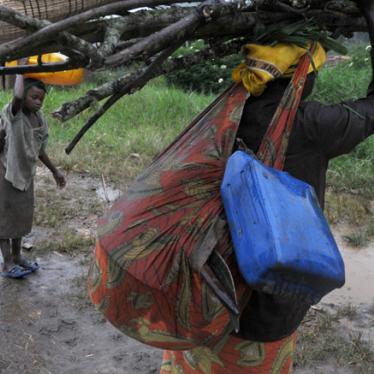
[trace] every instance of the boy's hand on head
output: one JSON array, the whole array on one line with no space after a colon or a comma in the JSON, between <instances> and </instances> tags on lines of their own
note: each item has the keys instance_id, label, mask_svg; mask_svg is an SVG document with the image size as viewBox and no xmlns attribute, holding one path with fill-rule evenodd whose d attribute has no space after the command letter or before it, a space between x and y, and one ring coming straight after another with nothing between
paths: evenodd
<instances>
[{"instance_id":1,"label":"boy's hand on head","mask_svg":"<svg viewBox=\"0 0 374 374\"><path fill-rule=\"evenodd\" d=\"M66 185L66 180L64 175L58 170L56 170L53 174L54 180L55 178L56 183L59 188L64 188Z\"/></svg>"}]
</instances>

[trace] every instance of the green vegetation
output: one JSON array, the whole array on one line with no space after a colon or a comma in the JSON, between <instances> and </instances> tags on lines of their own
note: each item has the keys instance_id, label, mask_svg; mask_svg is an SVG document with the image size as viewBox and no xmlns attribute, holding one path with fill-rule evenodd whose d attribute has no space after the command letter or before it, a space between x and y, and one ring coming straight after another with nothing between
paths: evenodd
<instances>
[{"instance_id":1,"label":"green vegetation","mask_svg":"<svg viewBox=\"0 0 374 374\"><path fill-rule=\"evenodd\" d=\"M371 218L365 223L356 231L352 233L345 236L344 235L344 240L350 245L354 247L363 247L369 244L369 243L372 239L374 236L374 220L370 211L369 213Z\"/></svg>"},{"instance_id":2,"label":"green vegetation","mask_svg":"<svg viewBox=\"0 0 374 374\"><path fill-rule=\"evenodd\" d=\"M336 103L345 100L350 100L365 96L368 85L370 81L371 74L371 70L369 58L369 52L365 45L359 45L350 50L349 56L351 57L351 60L332 66L322 69L318 76L318 77L312 98L325 103Z\"/></svg>"},{"instance_id":3,"label":"green vegetation","mask_svg":"<svg viewBox=\"0 0 374 374\"><path fill-rule=\"evenodd\" d=\"M240 53L238 54L209 60L192 66L187 70L177 71L166 75L166 82L170 85L186 90L194 91L208 94L211 93L220 93L232 83L231 74L232 70L244 59ZM188 43L183 47L178 49L174 56L177 57L185 56L198 51L205 47L203 41L199 41L192 43Z\"/></svg>"},{"instance_id":4,"label":"green vegetation","mask_svg":"<svg viewBox=\"0 0 374 374\"><path fill-rule=\"evenodd\" d=\"M48 114L64 102L73 100L81 95L90 87L89 83L73 89L50 88L44 104L44 111L47 115L50 127L49 155L68 171L85 171L97 176L103 174L107 180L123 184L133 179L151 160L158 153L180 133L184 126L207 105L212 101L214 97L193 93L187 93L175 88L165 86L163 79L152 82L141 91L120 101L97 122L68 157L64 152L64 148L74 136L85 121L93 112L94 108L63 124ZM11 92L0 95L0 106L4 105L11 98Z\"/></svg>"},{"instance_id":5,"label":"green vegetation","mask_svg":"<svg viewBox=\"0 0 374 374\"><path fill-rule=\"evenodd\" d=\"M57 252L72 255L82 254L84 250L91 250L95 243L94 237L85 237L76 232L74 229L63 229L58 231L58 236L53 236L52 238L39 242L36 251L39 253L44 253Z\"/></svg>"},{"instance_id":6,"label":"green vegetation","mask_svg":"<svg viewBox=\"0 0 374 374\"><path fill-rule=\"evenodd\" d=\"M365 339L365 334L359 329L344 333L345 319L351 322L359 323L361 318L354 307L348 305L342 307L335 312L330 312L322 310L311 309L308 313L298 331L298 341L295 362L295 367L302 367L311 368L309 363L313 363L314 373L323 373L327 372L326 368L329 364L343 372L347 368L350 372L359 374L364 373L374 373L374 366L373 353L370 341Z\"/></svg>"}]
</instances>

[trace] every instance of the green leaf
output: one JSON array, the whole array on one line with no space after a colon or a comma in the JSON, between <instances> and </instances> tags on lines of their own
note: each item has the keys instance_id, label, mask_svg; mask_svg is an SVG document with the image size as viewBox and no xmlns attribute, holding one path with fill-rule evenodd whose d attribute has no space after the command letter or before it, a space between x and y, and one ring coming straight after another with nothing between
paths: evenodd
<instances>
[{"instance_id":1,"label":"green leaf","mask_svg":"<svg viewBox=\"0 0 374 374\"><path fill-rule=\"evenodd\" d=\"M327 37L323 40L321 40L321 43L325 48L333 50L340 54L345 55L349 52L348 51L347 48L342 45L342 44L338 42L334 39L330 37Z\"/></svg>"},{"instance_id":2,"label":"green leaf","mask_svg":"<svg viewBox=\"0 0 374 374\"><path fill-rule=\"evenodd\" d=\"M306 48L309 41L317 41L321 43L324 48L335 51L340 54L347 54L347 49L342 44L331 38L326 30L322 30L315 22L312 18L308 20L303 20L292 23L284 22L268 26L266 30L261 35L258 32L256 40L259 43L269 44L273 45L280 42L287 43L293 43L303 48Z\"/></svg>"}]
</instances>

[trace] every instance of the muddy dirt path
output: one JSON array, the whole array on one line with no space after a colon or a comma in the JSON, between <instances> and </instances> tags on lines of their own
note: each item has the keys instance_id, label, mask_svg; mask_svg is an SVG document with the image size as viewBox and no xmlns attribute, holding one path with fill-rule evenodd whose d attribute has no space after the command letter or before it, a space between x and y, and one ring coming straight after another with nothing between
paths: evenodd
<instances>
[{"instance_id":1,"label":"muddy dirt path","mask_svg":"<svg viewBox=\"0 0 374 374\"><path fill-rule=\"evenodd\" d=\"M0 374L149 374L158 372L162 355L161 350L151 348L126 337L108 323L92 306L86 296L85 285L88 264L91 254L89 250L81 250L72 254L66 247L67 254L61 253L61 248L54 243L63 239L53 236L62 228L35 226L33 234L27 239L33 243L34 249L25 255L36 259L41 265L41 270L21 281L0 278ZM374 346L374 291L371 287L374 283L374 246L372 242L370 247L358 250L342 247L347 269L347 283L345 287L332 293L317 306L316 310L330 311L348 305L354 305L358 317L353 320L346 318L342 320L341 329L346 332L359 332L370 345ZM65 224L79 236L86 237L93 234L97 213L93 213L87 207L106 205L103 200L117 198L119 191L107 187L103 189L101 181L89 177L89 176L70 176L68 188L62 192L52 192L59 196L64 203ZM315 373L351 373L358 372L348 367L336 367L333 363L325 362L309 367L296 367L296 374ZM45 189L51 186L52 180L43 175L39 175L38 188ZM72 219L66 206L76 205L79 201L79 210ZM334 229L341 245L344 226ZM48 245L52 250L37 250ZM46 196L48 206L50 198L54 196ZM87 245L87 241L82 241L82 246Z\"/></svg>"},{"instance_id":2,"label":"muddy dirt path","mask_svg":"<svg viewBox=\"0 0 374 374\"><path fill-rule=\"evenodd\" d=\"M20 282L2 280L0 284L1 291L0 312L0 373L8 374L81 374L100 373L104 374L125 373L156 373L161 359L160 351L151 349L126 337L108 323L91 307L83 294L84 282L86 271L80 260L53 253L39 258L42 268L38 273Z\"/></svg>"}]
</instances>

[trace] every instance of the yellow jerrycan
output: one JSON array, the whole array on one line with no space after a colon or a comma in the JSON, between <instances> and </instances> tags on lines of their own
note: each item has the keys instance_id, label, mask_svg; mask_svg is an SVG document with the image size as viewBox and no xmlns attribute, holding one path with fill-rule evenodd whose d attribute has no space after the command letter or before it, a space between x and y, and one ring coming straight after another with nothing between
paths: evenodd
<instances>
[{"instance_id":1,"label":"yellow jerrycan","mask_svg":"<svg viewBox=\"0 0 374 374\"><path fill-rule=\"evenodd\" d=\"M30 73L25 73L24 76L30 78L38 79L49 85L68 86L78 85L83 81L84 77L84 68L79 68L75 69L54 72ZM48 53L42 55L41 59L43 64L54 63L61 63L67 60L66 56L60 53ZM38 64L38 56L29 56L28 59L27 64L32 65ZM9 67L13 66L17 66L17 61L16 60L5 63L5 65Z\"/></svg>"}]
</instances>

